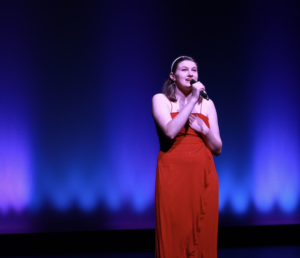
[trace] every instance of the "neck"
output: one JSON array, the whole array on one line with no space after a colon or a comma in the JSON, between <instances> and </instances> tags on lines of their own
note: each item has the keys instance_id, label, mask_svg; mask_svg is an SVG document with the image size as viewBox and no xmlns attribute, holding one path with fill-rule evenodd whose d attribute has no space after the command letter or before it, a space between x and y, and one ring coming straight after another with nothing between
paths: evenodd
<instances>
[{"instance_id":1,"label":"neck","mask_svg":"<svg viewBox=\"0 0 300 258\"><path fill-rule=\"evenodd\" d=\"M176 86L175 93L177 99L188 99L192 96L191 93L193 93L189 90L183 91Z\"/></svg>"},{"instance_id":2,"label":"neck","mask_svg":"<svg viewBox=\"0 0 300 258\"><path fill-rule=\"evenodd\" d=\"M176 87L175 92L176 97L178 101L186 104L189 99L190 99L192 95L191 96L191 91L182 92L178 87Z\"/></svg>"}]
</instances>

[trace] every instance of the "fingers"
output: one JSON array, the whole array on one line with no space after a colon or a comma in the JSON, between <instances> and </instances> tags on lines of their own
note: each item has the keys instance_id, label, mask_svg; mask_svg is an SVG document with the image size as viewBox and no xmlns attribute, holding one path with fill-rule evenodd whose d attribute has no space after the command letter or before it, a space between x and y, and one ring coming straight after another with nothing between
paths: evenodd
<instances>
[{"instance_id":1,"label":"fingers","mask_svg":"<svg viewBox=\"0 0 300 258\"><path fill-rule=\"evenodd\" d=\"M194 121L196 117L195 115L191 114L189 115L189 119L190 119Z\"/></svg>"},{"instance_id":2,"label":"fingers","mask_svg":"<svg viewBox=\"0 0 300 258\"><path fill-rule=\"evenodd\" d=\"M191 125L196 118L196 116L192 114L190 114L189 117L189 122Z\"/></svg>"},{"instance_id":3,"label":"fingers","mask_svg":"<svg viewBox=\"0 0 300 258\"><path fill-rule=\"evenodd\" d=\"M199 91L205 90L205 86L200 82L199 81L195 83L192 85L192 86Z\"/></svg>"}]
</instances>

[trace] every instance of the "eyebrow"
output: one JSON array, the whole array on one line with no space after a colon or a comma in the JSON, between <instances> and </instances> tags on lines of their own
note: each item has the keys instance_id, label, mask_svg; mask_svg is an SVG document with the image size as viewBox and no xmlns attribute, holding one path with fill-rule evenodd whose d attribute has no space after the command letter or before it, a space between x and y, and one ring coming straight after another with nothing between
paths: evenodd
<instances>
[{"instance_id":1,"label":"eyebrow","mask_svg":"<svg viewBox=\"0 0 300 258\"><path fill-rule=\"evenodd\" d=\"M179 69L186 68L187 68L189 67L183 66ZM197 69L196 65L195 67L190 68L192 69L196 68Z\"/></svg>"}]
</instances>

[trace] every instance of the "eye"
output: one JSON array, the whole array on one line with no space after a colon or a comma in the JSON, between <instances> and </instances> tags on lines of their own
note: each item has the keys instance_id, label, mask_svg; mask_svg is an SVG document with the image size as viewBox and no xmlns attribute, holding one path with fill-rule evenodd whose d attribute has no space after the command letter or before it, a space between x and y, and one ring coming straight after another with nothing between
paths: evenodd
<instances>
[{"instance_id":1,"label":"eye","mask_svg":"<svg viewBox=\"0 0 300 258\"><path fill-rule=\"evenodd\" d=\"M185 69L182 69L182 71L186 71L188 69L183 68Z\"/></svg>"}]
</instances>

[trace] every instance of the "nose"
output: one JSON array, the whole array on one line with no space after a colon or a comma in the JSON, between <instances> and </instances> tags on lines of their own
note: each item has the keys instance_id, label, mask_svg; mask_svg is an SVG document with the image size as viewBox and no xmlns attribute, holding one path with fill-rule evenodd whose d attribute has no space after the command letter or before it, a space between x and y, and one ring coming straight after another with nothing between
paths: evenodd
<instances>
[{"instance_id":1,"label":"nose","mask_svg":"<svg viewBox=\"0 0 300 258\"><path fill-rule=\"evenodd\" d=\"M188 75L189 77L193 77L194 73L194 71L190 69L188 69Z\"/></svg>"}]
</instances>

